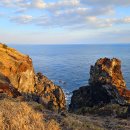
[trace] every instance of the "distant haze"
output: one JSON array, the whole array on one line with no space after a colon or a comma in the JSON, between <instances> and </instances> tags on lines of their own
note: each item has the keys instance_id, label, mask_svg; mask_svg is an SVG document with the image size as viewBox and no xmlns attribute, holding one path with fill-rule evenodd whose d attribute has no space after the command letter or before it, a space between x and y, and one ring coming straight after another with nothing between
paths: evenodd
<instances>
[{"instance_id":1,"label":"distant haze","mask_svg":"<svg viewBox=\"0 0 130 130\"><path fill-rule=\"evenodd\" d=\"M0 42L11 44L70 44L103 44L124 43L130 43L130 0L0 0Z\"/></svg>"}]
</instances>

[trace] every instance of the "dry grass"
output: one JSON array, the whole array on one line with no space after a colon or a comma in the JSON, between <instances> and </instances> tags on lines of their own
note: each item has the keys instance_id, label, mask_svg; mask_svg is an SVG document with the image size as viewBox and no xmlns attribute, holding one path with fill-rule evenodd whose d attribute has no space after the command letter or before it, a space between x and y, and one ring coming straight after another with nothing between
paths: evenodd
<instances>
[{"instance_id":1,"label":"dry grass","mask_svg":"<svg viewBox=\"0 0 130 130\"><path fill-rule=\"evenodd\" d=\"M66 128L64 129L71 130L104 130L101 125L101 122L98 122L98 120L95 121L86 116L87 117L74 115L69 114L69 116L68 116L63 120L63 124L66 124Z\"/></svg>"},{"instance_id":2,"label":"dry grass","mask_svg":"<svg viewBox=\"0 0 130 130\"><path fill-rule=\"evenodd\" d=\"M26 102L18 102L7 99L3 99L5 100L0 100L0 130L60 130L60 126L59 125L55 120L51 120L47 122L44 121L43 114L35 110Z\"/></svg>"}]
</instances>

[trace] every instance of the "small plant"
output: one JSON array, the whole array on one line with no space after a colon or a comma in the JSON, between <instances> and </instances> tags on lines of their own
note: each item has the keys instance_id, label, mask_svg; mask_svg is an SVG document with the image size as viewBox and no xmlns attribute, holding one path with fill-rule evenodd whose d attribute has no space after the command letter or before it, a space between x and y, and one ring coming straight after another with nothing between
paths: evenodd
<instances>
[{"instance_id":1,"label":"small plant","mask_svg":"<svg viewBox=\"0 0 130 130\"><path fill-rule=\"evenodd\" d=\"M3 44L3 48L7 49L8 46L5 44Z\"/></svg>"}]
</instances>

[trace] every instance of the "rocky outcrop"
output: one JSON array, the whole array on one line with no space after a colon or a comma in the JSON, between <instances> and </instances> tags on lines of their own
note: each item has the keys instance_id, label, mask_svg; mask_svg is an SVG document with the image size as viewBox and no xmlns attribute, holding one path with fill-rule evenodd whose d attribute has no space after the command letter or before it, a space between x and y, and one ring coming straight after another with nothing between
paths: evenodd
<instances>
[{"instance_id":1,"label":"rocky outcrop","mask_svg":"<svg viewBox=\"0 0 130 130\"><path fill-rule=\"evenodd\" d=\"M69 108L72 112L73 111L77 110L83 107L92 107L97 105L101 106L100 105L111 103L114 103L122 105L126 105L130 100L130 91L126 89L126 85L121 71L121 61L115 58L111 59L105 58L104 58L97 60L97 61L94 66L91 66L90 73L89 85L87 86L82 87L77 90L74 91L71 99L71 103Z\"/></svg>"},{"instance_id":2,"label":"rocky outcrop","mask_svg":"<svg viewBox=\"0 0 130 130\"><path fill-rule=\"evenodd\" d=\"M65 96L62 90L59 86L57 86L45 76L44 77L41 73L37 73L36 78L36 85L35 85L37 92L36 92L38 96L40 96L39 102L45 106L49 109L61 111L61 110L65 110L66 105L64 104L66 104L65 100Z\"/></svg>"},{"instance_id":3,"label":"rocky outcrop","mask_svg":"<svg viewBox=\"0 0 130 130\"><path fill-rule=\"evenodd\" d=\"M124 105L126 104L126 101L120 96L118 91L115 86L107 85L99 85L95 86L87 86L81 87L77 90L73 91L73 95L71 99L71 104L69 106L69 110L72 111L77 111L77 110L82 108L85 107L89 107L100 106L105 105L110 103Z\"/></svg>"},{"instance_id":4,"label":"rocky outcrop","mask_svg":"<svg viewBox=\"0 0 130 130\"><path fill-rule=\"evenodd\" d=\"M7 95L12 97L23 96L22 98L26 100L34 100L39 102L48 108L53 110L57 110L60 111L65 109L65 98L64 94L62 90L59 86L54 85L54 83L40 73L39 73L35 75L35 74L31 58L29 56L22 54L14 49L10 48L4 44L0 44L0 93L6 93Z\"/></svg>"},{"instance_id":5,"label":"rocky outcrop","mask_svg":"<svg viewBox=\"0 0 130 130\"><path fill-rule=\"evenodd\" d=\"M13 86L17 89L18 89L19 92L32 93L34 92L34 85L35 83L34 78L35 76L33 67L31 58L28 57L30 56L24 55L14 49L10 48L3 44L0 44L0 71L4 76L8 77L8 78Z\"/></svg>"},{"instance_id":6,"label":"rocky outcrop","mask_svg":"<svg viewBox=\"0 0 130 130\"><path fill-rule=\"evenodd\" d=\"M111 59L107 58L102 58L98 60L97 61L94 66L91 66L90 72L90 76L89 83L90 85L95 86L98 84L102 85L107 84L111 85L116 87L120 95L123 96L129 103L130 97L130 92L128 89L127 91L126 83L125 83L121 69L121 62L120 60L115 58Z\"/></svg>"},{"instance_id":7,"label":"rocky outcrop","mask_svg":"<svg viewBox=\"0 0 130 130\"><path fill-rule=\"evenodd\" d=\"M18 92L16 88L14 88L10 82L10 80L2 74L0 72L0 94L3 93L1 94L6 94L8 96L12 97L16 97L21 96L20 92Z\"/></svg>"}]
</instances>

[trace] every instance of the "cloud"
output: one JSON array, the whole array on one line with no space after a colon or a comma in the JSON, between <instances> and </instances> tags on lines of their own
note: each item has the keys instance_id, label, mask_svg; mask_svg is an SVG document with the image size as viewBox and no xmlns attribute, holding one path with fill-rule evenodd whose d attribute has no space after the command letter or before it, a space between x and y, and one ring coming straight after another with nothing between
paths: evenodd
<instances>
[{"instance_id":1,"label":"cloud","mask_svg":"<svg viewBox=\"0 0 130 130\"><path fill-rule=\"evenodd\" d=\"M49 2L42 0L0 0L0 5L4 7L13 9L14 14L11 14L11 17L9 17L10 21L13 22L20 24L32 24L44 27L55 27L71 29L87 29L102 28L106 28L121 24L129 24L130 22L130 17L125 17L117 18L116 15L119 12L116 12L116 7L113 6L125 6L130 5L130 2L127 0L106 0L58 0L54 2ZM34 12L34 17L33 14L33 13L30 12Z\"/></svg>"},{"instance_id":2,"label":"cloud","mask_svg":"<svg viewBox=\"0 0 130 130\"><path fill-rule=\"evenodd\" d=\"M18 16L10 17L10 20L16 23L21 24L28 24L32 22L33 18L31 15L20 15L22 16Z\"/></svg>"},{"instance_id":3,"label":"cloud","mask_svg":"<svg viewBox=\"0 0 130 130\"><path fill-rule=\"evenodd\" d=\"M47 4L42 0L32 0L31 4L30 2L30 7L37 8L41 9L46 8Z\"/></svg>"},{"instance_id":4,"label":"cloud","mask_svg":"<svg viewBox=\"0 0 130 130\"><path fill-rule=\"evenodd\" d=\"M130 1L128 0L80 0L82 4L85 4L89 6L129 6L130 5Z\"/></svg>"}]
</instances>

